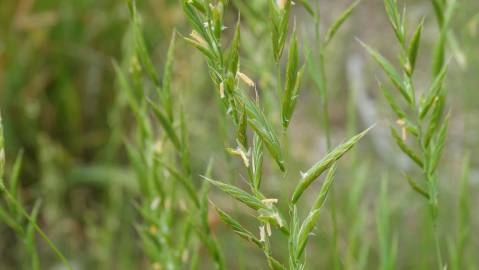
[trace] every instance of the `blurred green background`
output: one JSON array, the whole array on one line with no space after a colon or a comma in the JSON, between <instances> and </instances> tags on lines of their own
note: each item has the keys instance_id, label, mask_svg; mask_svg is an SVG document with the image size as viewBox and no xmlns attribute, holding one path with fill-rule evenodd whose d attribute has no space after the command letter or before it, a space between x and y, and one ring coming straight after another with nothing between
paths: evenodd
<instances>
[{"instance_id":1,"label":"blurred green background","mask_svg":"<svg viewBox=\"0 0 479 270\"><path fill-rule=\"evenodd\" d=\"M134 127L124 99L117 86L112 61L125 61L129 31L128 7L124 1L104 0L55 1L51 0L3 0L0 5L0 106L5 130L6 154L9 168L18 152L23 150L25 160L21 173L21 196L27 206L33 205L35 199L41 198L42 206L39 224L79 269L148 269L134 226L140 220L133 204L139 195L134 174L130 169L123 142ZM334 199L327 204L337 203L339 248L345 269L359 269L358 259L366 255L365 269L373 269L379 259L375 220L381 179L387 175L390 188L389 200L392 226L399 240L398 269L426 269L434 258L428 257L430 246L417 244L417 239L427 239L431 237L425 222L427 216L420 200L411 192L400 171L410 166L398 153L388 134L388 119L392 117L374 79L383 75L354 38L360 38L394 60L395 48L381 0L363 0L328 52L328 75L330 83L330 110L335 145L348 135L375 122L377 127L340 166ZM475 0L461 0L452 23L460 51L451 51L448 85L451 116L447 147L441 165L441 230L447 240L453 241L457 229L459 180L461 176L463 156L467 151L472 155L469 188L472 211L469 221L472 234L467 253L472 266L479 267L478 257L473 255L479 248L479 239L475 234L479 229L479 218L473 206L478 204L479 178L477 171L479 144L479 3ZM211 156L221 164L225 142L215 93L211 86L202 56L179 38L177 43L174 78L174 92L180 94L190 123L193 168L202 172ZM234 24L238 12L242 13L242 68L258 82L261 91L271 91L267 87L276 76L270 69L261 68L271 57L269 36L265 35L268 17L264 1L236 1L231 1L229 26ZM310 78L306 77L292 127L290 148L293 168L303 169L325 153L325 143L321 128L319 98ZM136 2L143 19L145 38L153 61L161 72L167 48L173 28L186 35L190 31L177 0L146 0ZM426 69L431 58L430 52L437 34L433 11L429 0L399 1L406 3L410 20L416 23L425 15L426 27L420 54L418 85L429 85L430 71ZM251 249L223 225L216 225L215 232L219 237L230 269L259 269L264 263L261 254ZM28 264L22 260L22 244L6 226L0 225L0 269L28 269ZM330 250L332 226L326 214L320 221L319 234L314 241L319 247L310 253L316 260L314 269L332 269ZM296 6L293 13L298 23L299 39L314 48L313 21L302 8ZM322 20L326 25L348 5L350 0L322 1ZM266 187L273 195L293 186L296 175L287 175L289 181L269 181ZM56 268L55 258L40 240L42 264L48 269ZM223 203L225 209L233 209L231 201L215 193L213 199ZM216 174L227 177L228 171L219 169ZM266 103L272 111L277 110L274 105Z\"/></svg>"}]
</instances>

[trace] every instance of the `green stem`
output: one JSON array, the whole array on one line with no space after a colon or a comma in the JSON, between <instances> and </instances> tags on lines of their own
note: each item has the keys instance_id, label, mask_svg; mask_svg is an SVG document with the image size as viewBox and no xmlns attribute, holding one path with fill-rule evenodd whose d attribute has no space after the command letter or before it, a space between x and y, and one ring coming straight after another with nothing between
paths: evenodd
<instances>
[{"instance_id":1,"label":"green stem","mask_svg":"<svg viewBox=\"0 0 479 270\"><path fill-rule=\"evenodd\" d=\"M433 229L435 244L436 253L438 268L438 270L443 270L443 262L441 249L440 244L439 234L437 224L437 218L433 218Z\"/></svg>"},{"instance_id":2,"label":"green stem","mask_svg":"<svg viewBox=\"0 0 479 270\"><path fill-rule=\"evenodd\" d=\"M2 192L7 195L7 200L11 202L14 206L15 208L20 209L21 214L32 224L34 228L37 232L44 240L47 244L52 250L55 254L62 262L68 270L73 270L72 266L70 264L66 258L58 249L43 231L37 224L34 219L30 217L30 216L11 194L2 186L0 192L1 193Z\"/></svg>"},{"instance_id":3,"label":"green stem","mask_svg":"<svg viewBox=\"0 0 479 270\"><path fill-rule=\"evenodd\" d=\"M321 75L320 75L323 82L322 97L321 96L323 123L323 128L325 133L326 139L327 150L330 151L332 147L331 136L330 120L329 115L329 111L328 92L326 79L325 74L325 65L323 53L324 53L322 48L320 46L320 54L319 58L320 62L320 71Z\"/></svg>"},{"instance_id":4,"label":"green stem","mask_svg":"<svg viewBox=\"0 0 479 270\"><path fill-rule=\"evenodd\" d=\"M315 40L318 47L320 86L320 93L322 112L322 124L326 139L327 152L331 151L332 146L331 135L330 121L329 112L328 92L325 68L324 51L325 47L323 45L321 41L320 28L319 7L319 3L317 3L317 14L315 18ZM330 192L331 194L331 216L333 224L333 263L334 269L340 269L340 258L338 250L337 225L336 196L334 188L332 188Z\"/></svg>"}]
</instances>

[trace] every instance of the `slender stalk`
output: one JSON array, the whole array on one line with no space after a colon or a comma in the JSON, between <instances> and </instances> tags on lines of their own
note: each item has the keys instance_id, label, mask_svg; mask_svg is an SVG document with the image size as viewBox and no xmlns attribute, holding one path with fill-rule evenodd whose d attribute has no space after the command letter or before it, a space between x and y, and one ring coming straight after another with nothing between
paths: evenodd
<instances>
[{"instance_id":1,"label":"slender stalk","mask_svg":"<svg viewBox=\"0 0 479 270\"><path fill-rule=\"evenodd\" d=\"M433 221L433 230L435 246L438 269L438 270L442 270L444 269L443 264L444 266L443 261L441 249L440 240L439 235L437 218L436 217Z\"/></svg>"},{"instance_id":2,"label":"slender stalk","mask_svg":"<svg viewBox=\"0 0 479 270\"><path fill-rule=\"evenodd\" d=\"M72 267L67 259L60 251L44 232L37 224L35 220L31 217L17 201L5 188L2 183L1 185L0 183L0 194L2 193L6 195L7 200L10 201L15 208L20 210L20 212L32 225L37 232L47 244L68 270L73 270L73 267Z\"/></svg>"},{"instance_id":3,"label":"slender stalk","mask_svg":"<svg viewBox=\"0 0 479 270\"><path fill-rule=\"evenodd\" d=\"M332 146L330 122L329 112L328 91L325 67L325 61L324 57L325 51L325 47L321 39L320 18L320 5L318 0L316 3L315 30L315 43L317 47L317 59L319 63L319 72L318 76L320 77L319 82L320 82L319 89L321 105L321 116L322 120L321 123L326 141L326 148L328 152L330 151ZM338 247L337 217L336 204L336 193L334 187L331 191L331 216L333 227L332 242L333 240L333 268L337 270L340 268L340 261Z\"/></svg>"}]
</instances>

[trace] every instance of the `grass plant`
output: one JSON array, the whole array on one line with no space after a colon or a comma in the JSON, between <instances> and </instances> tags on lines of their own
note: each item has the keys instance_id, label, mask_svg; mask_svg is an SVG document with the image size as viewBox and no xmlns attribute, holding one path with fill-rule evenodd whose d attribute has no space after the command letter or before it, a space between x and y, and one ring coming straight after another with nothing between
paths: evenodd
<instances>
[{"instance_id":1,"label":"grass plant","mask_svg":"<svg viewBox=\"0 0 479 270\"><path fill-rule=\"evenodd\" d=\"M50 0L6 1L0 10L0 105L4 122L0 124L0 269L151 269L155 270L198 269L286 269L383 270L406 269L473 270L479 266L474 253L479 244L474 235L478 223L473 207L477 202L477 135L477 75L479 64L476 49L479 4L474 1L439 0L406 2L395 0L383 0L379 8L372 1L272 0L260 1L220 0L112 1L67 0L58 5ZM366 52L383 72L379 78L367 72L360 53ZM385 102L372 90L377 81ZM388 123L390 136L381 132L384 120ZM383 104L390 113L382 114Z\"/></svg>"}]
</instances>

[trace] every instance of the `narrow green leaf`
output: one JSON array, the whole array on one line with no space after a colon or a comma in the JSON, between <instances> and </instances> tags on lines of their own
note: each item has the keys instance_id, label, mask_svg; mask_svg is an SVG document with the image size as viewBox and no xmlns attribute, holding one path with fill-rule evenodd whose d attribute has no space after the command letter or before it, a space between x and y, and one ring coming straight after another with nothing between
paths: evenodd
<instances>
[{"instance_id":1,"label":"narrow green leaf","mask_svg":"<svg viewBox=\"0 0 479 270\"><path fill-rule=\"evenodd\" d=\"M206 47L202 44L198 42L197 41L187 37L183 37L185 38L183 39L192 45L207 57L208 60L213 61L214 61L215 57L213 53Z\"/></svg>"},{"instance_id":2,"label":"narrow green leaf","mask_svg":"<svg viewBox=\"0 0 479 270\"><path fill-rule=\"evenodd\" d=\"M311 5L308 0L299 0L299 1L301 4L305 9L312 17L316 17L316 13Z\"/></svg>"},{"instance_id":3,"label":"narrow green leaf","mask_svg":"<svg viewBox=\"0 0 479 270\"><path fill-rule=\"evenodd\" d=\"M387 88L382 83L378 81L379 86L384 96L388 102L391 108L398 118L398 119L402 119L406 118L406 114L403 111L398 104L395 99Z\"/></svg>"},{"instance_id":4,"label":"narrow green leaf","mask_svg":"<svg viewBox=\"0 0 479 270\"><path fill-rule=\"evenodd\" d=\"M196 206L199 206L200 204L196 189L193 184L190 178L184 175L173 167L162 160L156 158L156 161L168 171L174 178L175 179L183 185L187 192L190 198L192 199Z\"/></svg>"},{"instance_id":5,"label":"narrow green leaf","mask_svg":"<svg viewBox=\"0 0 479 270\"><path fill-rule=\"evenodd\" d=\"M235 233L236 233L241 237L254 244L261 249L262 245L260 241L260 240L255 237L253 233L252 233L242 226L239 222L223 211L214 205L215 210L217 211L222 221L231 227Z\"/></svg>"},{"instance_id":6,"label":"narrow green leaf","mask_svg":"<svg viewBox=\"0 0 479 270\"><path fill-rule=\"evenodd\" d=\"M379 244L379 257L380 269L389 270L395 269L395 263L396 251L397 243L395 238L393 238L391 231L392 231L391 218L391 209L388 188L388 179L384 176L381 183L379 199L377 203L378 207L376 211L376 217L377 229Z\"/></svg>"},{"instance_id":7,"label":"narrow green leaf","mask_svg":"<svg viewBox=\"0 0 479 270\"><path fill-rule=\"evenodd\" d=\"M126 150L128 158L129 161L135 171L136 172L139 184L140 190L143 194L149 194L148 179L147 168L138 150L131 144L127 142L125 142Z\"/></svg>"},{"instance_id":8,"label":"narrow green leaf","mask_svg":"<svg viewBox=\"0 0 479 270\"><path fill-rule=\"evenodd\" d=\"M248 115L248 123L264 142L266 147L272 156L275 160L281 171L285 171L283 155L280 144L278 139L270 123L266 118L266 117L259 107L252 101L247 97L243 95L241 98L245 105L246 110Z\"/></svg>"},{"instance_id":9,"label":"narrow green leaf","mask_svg":"<svg viewBox=\"0 0 479 270\"><path fill-rule=\"evenodd\" d=\"M4 186L3 178L4 176L5 160L4 137L3 126L1 114L0 112L0 194Z\"/></svg>"},{"instance_id":10,"label":"narrow green leaf","mask_svg":"<svg viewBox=\"0 0 479 270\"><path fill-rule=\"evenodd\" d=\"M173 118L173 109L171 89L174 57L175 49L176 31L174 30L171 37L169 46L168 48L167 57L164 70L162 85L162 94L161 94L163 105L168 116L171 121Z\"/></svg>"},{"instance_id":11,"label":"narrow green leaf","mask_svg":"<svg viewBox=\"0 0 479 270\"><path fill-rule=\"evenodd\" d=\"M277 63L281 57L288 34L289 16L292 5L292 0L285 0L285 5L281 13L281 18L279 26L279 35L278 44L279 49L277 57Z\"/></svg>"},{"instance_id":12,"label":"narrow green leaf","mask_svg":"<svg viewBox=\"0 0 479 270\"><path fill-rule=\"evenodd\" d=\"M401 44L404 44L404 34L405 30L404 28L403 19L401 19L401 16L398 10L397 1L395 0L384 0L385 9L388 16L389 21L393 29L397 39Z\"/></svg>"},{"instance_id":13,"label":"narrow green leaf","mask_svg":"<svg viewBox=\"0 0 479 270\"><path fill-rule=\"evenodd\" d=\"M239 55L240 37L241 39L240 30L240 22L239 17L237 23L237 24L231 47L229 54L229 67L228 69L231 73L232 74L236 75L239 69Z\"/></svg>"},{"instance_id":14,"label":"narrow green leaf","mask_svg":"<svg viewBox=\"0 0 479 270\"><path fill-rule=\"evenodd\" d=\"M431 166L431 170L433 173L436 169L442 156L442 152L444 147L447 134L449 119L449 114L448 114L445 119L440 128L436 138L436 141L433 154Z\"/></svg>"},{"instance_id":15,"label":"narrow green leaf","mask_svg":"<svg viewBox=\"0 0 479 270\"><path fill-rule=\"evenodd\" d=\"M260 137L256 133L254 134L253 143L252 165L253 181L253 187L257 190L259 190L261 185L263 166L263 143Z\"/></svg>"},{"instance_id":16,"label":"narrow green leaf","mask_svg":"<svg viewBox=\"0 0 479 270\"><path fill-rule=\"evenodd\" d=\"M431 0L435 13L436 16L439 23L439 25L443 25L444 17L444 1L442 0Z\"/></svg>"},{"instance_id":17,"label":"narrow green leaf","mask_svg":"<svg viewBox=\"0 0 479 270\"><path fill-rule=\"evenodd\" d=\"M197 0L192 0L190 1L189 1L196 9L202 13L206 13L206 11L208 8L205 1Z\"/></svg>"},{"instance_id":18,"label":"narrow green leaf","mask_svg":"<svg viewBox=\"0 0 479 270\"><path fill-rule=\"evenodd\" d=\"M292 2L291 0L284 0L284 6L280 7L277 4L275 0L270 0L269 3L272 37L273 50L274 58L277 63L281 57L284 47L287 35L288 35L289 13L290 13Z\"/></svg>"},{"instance_id":19,"label":"narrow green leaf","mask_svg":"<svg viewBox=\"0 0 479 270\"><path fill-rule=\"evenodd\" d=\"M245 106L243 105L242 111L238 127L237 126L236 136L238 140L244 148L248 148L247 128L247 114Z\"/></svg>"},{"instance_id":20,"label":"narrow green leaf","mask_svg":"<svg viewBox=\"0 0 479 270\"><path fill-rule=\"evenodd\" d=\"M330 168L324 182L323 183L319 193L310 211L308 216L302 224L297 237L297 243L296 258L299 258L303 253L307 243L310 234L317 222L320 216L320 210L326 199L332 184L334 180L334 176L336 168L336 166L334 163Z\"/></svg>"},{"instance_id":21,"label":"narrow green leaf","mask_svg":"<svg viewBox=\"0 0 479 270\"><path fill-rule=\"evenodd\" d=\"M441 31L439 39L435 45L433 57L433 75L436 76L441 72L445 63L446 44L449 34L451 20L456 6L456 0L452 0L444 3L445 7L442 8L444 17L441 26Z\"/></svg>"},{"instance_id":22,"label":"narrow green leaf","mask_svg":"<svg viewBox=\"0 0 479 270\"><path fill-rule=\"evenodd\" d=\"M215 5L210 5L209 8L211 13L209 15L213 24L211 27L213 27L213 31L215 39L220 41L221 37L222 30L223 24L223 16L222 11L223 11L222 7L223 3L219 2Z\"/></svg>"},{"instance_id":23,"label":"narrow green leaf","mask_svg":"<svg viewBox=\"0 0 479 270\"><path fill-rule=\"evenodd\" d=\"M188 128L185 116L183 105L181 105L179 109L179 114L180 114L179 118L180 122L179 126L181 127L179 128L180 134L180 145L182 146L180 152L180 156L182 165L184 169L184 173L190 177L192 175L190 159L190 154L188 144L189 144L188 137Z\"/></svg>"},{"instance_id":24,"label":"narrow green leaf","mask_svg":"<svg viewBox=\"0 0 479 270\"><path fill-rule=\"evenodd\" d=\"M46 243L49 247L68 270L73 270L73 268L67 259L60 251L39 226L29 213L27 213L23 207L21 205L8 191L4 190L4 194L6 195L7 201L8 201L13 204L16 209L19 209L20 213L24 216L34 229Z\"/></svg>"},{"instance_id":25,"label":"narrow green leaf","mask_svg":"<svg viewBox=\"0 0 479 270\"><path fill-rule=\"evenodd\" d=\"M401 77L394 67L383 57L376 51L360 41L362 45L368 52L373 58L382 68L391 81L396 87L400 92L407 102L409 104L413 103L412 102L412 98L410 94L411 93L408 93L404 84Z\"/></svg>"},{"instance_id":26,"label":"narrow green leaf","mask_svg":"<svg viewBox=\"0 0 479 270\"><path fill-rule=\"evenodd\" d=\"M278 42L279 38L279 30L278 26L280 19L281 16L275 1L273 0L269 0L268 3L269 9L269 13L271 24L271 36L273 52L274 57L275 61L278 61L279 49L280 51Z\"/></svg>"},{"instance_id":27,"label":"narrow green leaf","mask_svg":"<svg viewBox=\"0 0 479 270\"><path fill-rule=\"evenodd\" d=\"M299 225L300 226L299 222L300 222L298 214L297 206L293 204L290 210L291 221L290 222L291 232L290 236L288 240L288 245L290 258L289 258L293 265L296 260L296 256L298 247Z\"/></svg>"},{"instance_id":28,"label":"narrow green leaf","mask_svg":"<svg viewBox=\"0 0 479 270\"><path fill-rule=\"evenodd\" d=\"M120 89L125 92L130 109L132 110L135 115L135 117L139 115L140 114L140 110L138 102L136 97L133 92L127 79L123 71L117 62L113 61L112 63L116 73L116 78L119 84Z\"/></svg>"},{"instance_id":29,"label":"narrow green leaf","mask_svg":"<svg viewBox=\"0 0 479 270\"><path fill-rule=\"evenodd\" d=\"M33 209L30 215L32 219L28 224L26 231L26 241L29 252L31 256L30 258L32 267L32 270L39 270L40 268L39 258L37 248L35 242L35 234L34 221L35 223L38 217L41 204L41 200L37 200L34 205Z\"/></svg>"},{"instance_id":30,"label":"narrow green leaf","mask_svg":"<svg viewBox=\"0 0 479 270\"><path fill-rule=\"evenodd\" d=\"M312 210L319 209L321 208L324 203L326 199L332 184L334 180L334 177L336 169L336 164L333 164L330 168L326 177L322 185L319 193L313 205L313 206Z\"/></svg>"},{"instance_id":31,"label":"narrow green leaf","mask_svg":"<svg viewBox=\"0 0 479 270\"><path fill-rule=\"evenodd\" d=\"M440 39L435 45L433 56L433 75L435 75L439 74L441 70L445 63L445 49L446 37L442 35Z\"/></svg>"},{"instance_id":32,"label":"narrow green leaf","mask_svg":"<svg viewBox=\"0 0 479 270\"><path fill-rule=\"evenodd\" d=\"M148 99L148 102L152 108L155 115L164 129L167 135L170 139L174 146L179 150L181 150L181 144L175 132L172 124L157 105L152 101Z\"/></svg>"},{"instance_id":33,"label":"narrow green leaf","mask_svg":"<svg viewBox=\"0 0 479 270\"><path fill-rule=\"evenodd\" d=\"M140 61L151 81L158 87L160 86L160 82L154 66L150 58L143 36L139 18L137 13L136 6L133 1L131 1L130 8L130 15L133 29L135 44L135 49L137 54L140 59Z\"/></svg>"},{"instance_id":34,"label":"narrow green leaf","mask_svg":"<svg viewBox=\"0 0 479 270\"><path fill-rule=\"evenodd\" d=\"M420 187L418 183L412 179L409 175L405 175L405 177L412 189L427 199L429 199L429 195L427 191L424 188Z\"/></svg>"},{"instance_id":35,"label":"narrow green leaf","mask_svg":"<svg viewBox=\"0 0 479 270\"><path fill-rule=\"evenodd\" d=\"M427 92L425 93L421 103L419 111L420 111L420 119L424 119L428 112L438 96L440 95L442 90L443 90L444 80L447 73L448 67L447 65L444 65L441 71L435 78L433 83Z\"/></svg>"},{"instance_id":36,"label":"narrow green leaf","mask_svg":"<svg viewBox=\"0 0 479 270\"><path fill-rule=\"evenodd\" d=\"M257 198L245 191L234 186L217 181L216 181L204 176L200 176L204 179L218 188L224 192L228 194L237 200L243 203L251 208L255 210L258 210L265 207L265 205Z\"/></svg>"},{"instance_id":37,"label":"narrow green leaf","mask_svg":"<svg viewBox=\"0 0 479 270\"><path fill-rule=\"evenodd\" d=\"M321 213L320 209L316 209L312 211L311 211L303 222L300 228L298 235L298 248L297 252L296 257L300 257L306 245L309 235L316 225L317 221L319 218Z\"/></svg>"},{"instance_id":38,"label":"narrow green leaf","mask_svg":"<svg viewBox=\"0 0 479 270\"><path fill-rule=\"evenodd\" d=\"M421 168L423 168L424 164L420 157L416 154L414 152L405 142L398 133L395 128L391 127L390 129L392 135L396 142L396 143L405 154L412 160Z\"/></svg>"},{"instance_id":39,"label":"narrow green leaf","mask_svg":"<svg viewBox=\"0 0 479 270\"><path fill-rule=\"evenodd\" d=\"M22 228L21 227L16 221L14 217L5 209L0 205L0 221L4 223L4 224L8 226L16 232L19 233L21 233ZM3 191L0 186L0 195L1 195Z\"/></svg>"},{"instance_id":40,"label":"narrow green leaf","mask_svg":"<svg viewBox=\"0 0 479 270\"><path fill-rule=\"evenodd\" d=\"M10 178L9 188L10 192L14 198L17 198L18 186L22 164L23 164L23 151L20 151L17 157L13 166Z\"/></svg>"},{"instance_id":41,"label":"narrow green leaf","mask_svg":"<svg viewBox=\"0 0 479 270\"><path fill-rule=\"evenodd\" d=\"M273 270L286 270L286 267L285 267L277 260L271 256L268 255L267 258L270 263Z\"/></svg>"},{"instance_id":42,"label":"narrow green leaf","mask_svg":"<svg viewBox=\"0 0 479 270\"><path fill-rule=\"evenodd\" d=\"M334 22L330 27L327 32L325 38L325 46L327 46L334 36L339 29L343 24L349 17L360 2L362 0L357 0L348 7Z\"/></svg>"},{"instance_id":43,"label":"narrow green leaf","mask_svg":"<svg viewBox=\"0 0 479 270\"><path fill-rule=\"evenodd\" d=\"M195 30L203 37L207 36L205 28L201 18L200 17L194 9L193 6L197 7L193 3L198 1L196 1L182 0L182 4L183 10L188 20L194 29Z\"/></svg>"},{"instance_id":44,"label":"narrow green leaf","mask_svg":"<svg viewBox=\"0 0 479 270\"><path fill-rule=\"evenodd\" d=\"M297 101L299 85L303 71L303 67L298 72L299 66L299 61L297 43L296 33L294 30L291 40L290 48L288 58L286 73L286 79L285 88L283 92L282 99L281 115L282 123L283 128L286 129L290 122Z\"/></svg>"},{"instance_id":45,"label":"narrow green leaf","mask_svg":"<svg viewBox=\"0 0 479 270\"><path fill-rule=\"evenodd\" d=\"M338 146L312 167L305 173L299 183L296 187L293 194L291 202L295 204L304 191L308 188L311 183L319 177L322 173L328 169L339 159L355 145L373 126L372 126L364 131L352 137L344 143Z\"/></svg>"},{"instance_id":46,"label":"narrow green leaf","mask_svg":"<svg viewBox=\"0 0 479 270\"><path fill-rule=\"evenodd\" d=\"M424 20L424 18L419 24L416 29L414 33L408 49L408 59L409 67L407 68L409 76L413 73L415 69L416 61L419 49L420 41L423 28Z\"/></svg>"},{"instance_id":47,"label":"narrow green leaf","mask_svg":"<svg viewBox=\"0 0 479 270\"><path fill-rule=\"evenodd\" d=\"M438 129L440 125L440 122L442 118L445 105L445 96L443 95L439 95L435 100L433 103L433 109L428 125L426 133L424 136L424 142L423 142L425 147L428 148L432 138L436 134Z\"/></svg>"}]
</instances>

